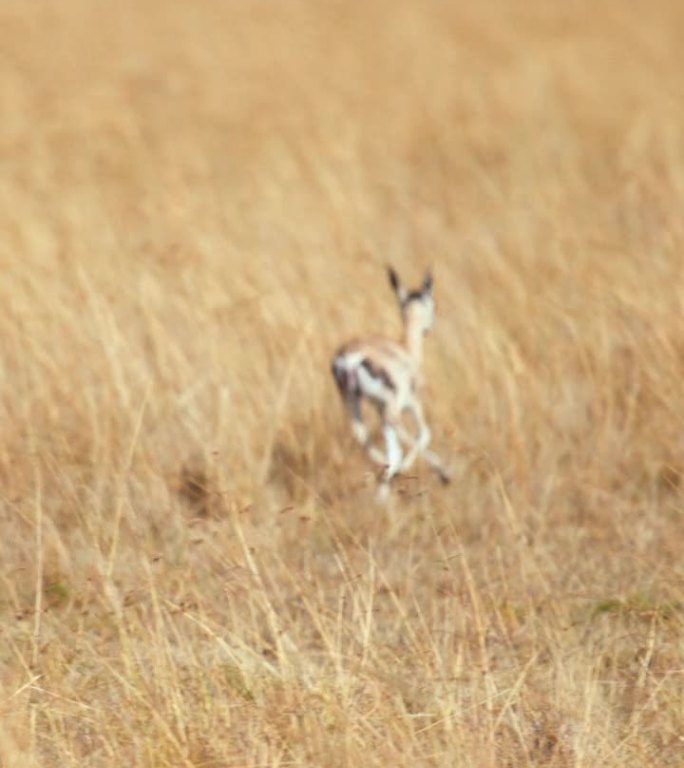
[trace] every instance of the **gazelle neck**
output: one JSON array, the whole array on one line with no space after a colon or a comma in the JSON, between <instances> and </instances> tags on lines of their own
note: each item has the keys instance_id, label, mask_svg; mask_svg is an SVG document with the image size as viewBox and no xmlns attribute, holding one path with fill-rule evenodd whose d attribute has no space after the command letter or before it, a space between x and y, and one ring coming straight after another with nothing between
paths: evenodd
<instances>
[{"instance_id":1,"label":"gazelle neck","mask_svg":"<svg viewBox=\"0 0 684 768\"><path fill-rule=\"evenodd\" d=\"M410 316L405 322L403 338L403 342L411 357L417 370L421 367L423 355L423 330L417 322L413 322Z\"/></svg>"}]
</instances>

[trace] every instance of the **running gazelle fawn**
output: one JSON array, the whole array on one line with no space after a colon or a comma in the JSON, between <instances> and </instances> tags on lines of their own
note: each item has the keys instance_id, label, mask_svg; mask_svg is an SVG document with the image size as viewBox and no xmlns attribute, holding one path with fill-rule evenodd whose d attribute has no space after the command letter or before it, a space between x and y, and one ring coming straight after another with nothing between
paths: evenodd
<instances>
[{"instance_id":1,"label":"running gazelle fawn","mask_svg":"<svg viewBox=\"0 0 684 768\"><path fill-rule=\"evenodd\" d=\"M403 334L399 342L374 335L355 339L341 346L333 358L332 372L351 421L353 434L373 461L384 466L379 491L381 495L386 495L390 481L398 472L408 470L420 454L445 484L449 481L449 476L438 456L429 449L431 434L424 417L421 401L423 338L433 325L435 312L432 276L428 271L419 290L408 291L402 284L395 270L388 267L389 280L398 302L403 324ZM384 444L384 452L372 444L368 428L362 417L361 406L364 397L379 413ZM417 431L414 437L404 426L402 420L406 411L412 415ZM402 444L407 448L403 453Z\"/></svg>"}]
</instances>

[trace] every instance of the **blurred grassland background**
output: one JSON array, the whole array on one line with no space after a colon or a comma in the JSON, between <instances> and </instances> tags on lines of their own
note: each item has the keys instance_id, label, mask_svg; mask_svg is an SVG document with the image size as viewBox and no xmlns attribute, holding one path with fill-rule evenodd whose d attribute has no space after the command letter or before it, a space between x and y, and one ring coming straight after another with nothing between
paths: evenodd
<instances>
[{"instance_id":1,"label":"blurred grassland background","mask_svg":"<svg viewBox=\"0 0 684 768\"><path fill-rule=\"evenodd\" d=\"M1 768L145 766L479 766L631 767L684 765L684 76L684 4L679 2L374 0L200 0L194 3L122 0L1 1L0 6L0 420L0 764ZM427 406L436 448L455 470L452 485L442 489L424 468L398 480L391 504L376 506L368 464L353 445L329 372L329 358L340 341L359 332L399 333L399 319L383 272L393 263L409 285L434 268L439 318L426 344Z\"/></svg>"}]
</instances>

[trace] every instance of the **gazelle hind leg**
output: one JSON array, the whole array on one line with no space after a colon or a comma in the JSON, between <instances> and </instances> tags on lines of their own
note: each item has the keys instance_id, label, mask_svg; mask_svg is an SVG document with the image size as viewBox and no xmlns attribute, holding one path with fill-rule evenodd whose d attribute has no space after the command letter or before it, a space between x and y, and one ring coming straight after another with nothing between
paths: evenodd
<instances>
[{"instance_id":1,"label":"gazelle hind leg","mask_svg":"<svg viewBox=\"0 0 684 768\"><path fill-rule=\"evenodd\" d=\"M395 427L388 422L384 422L382 428L385 445L386 455L385 462L386 468L383 478L384 482L388 483L402 467L402 454L400 442Z\"/></svg>"},{"instance_id":2,"label":"gazelle hind leg","mask_svg":"<svg viewBox=\"0 0 684 768\"><path fill-rule=\"evenodd\" d=\"M382 430L385 443L385 470L377 490L378 498L383 502L387 500L389 496L389 484L392 479L401 468L402 462L402 454L400 442L395 428L389 421L383 421Z\"/></svg>"},{"instance_id":3,"label":"gazelle hind leg","mask_svg":"<svg viewBox=\"0 0 684 768\"><path fill-rule=\"evenodd\" d=\"M385 456L381 450L372 445L368 428L362 418L360 403L360 397L352 393L345 396L345 403L351 419L353 435L362 446L369 457L377 464L385 464Z\"/></svg>"}]
</instances>

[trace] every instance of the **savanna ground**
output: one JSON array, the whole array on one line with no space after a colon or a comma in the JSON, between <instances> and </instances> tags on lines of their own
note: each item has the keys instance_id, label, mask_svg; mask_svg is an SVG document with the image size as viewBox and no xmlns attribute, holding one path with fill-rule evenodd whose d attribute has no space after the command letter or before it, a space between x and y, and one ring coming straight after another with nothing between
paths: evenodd
<instances>
[{"instance_id":1,"label":"savanna ground","mask_svg":"<svg viewBox=\"0 0 684 768\"><path fill-rule=\"evenodd\" d=\"M0 2L1 385L0 764L3 768L145 766L572 766L684 766L684 97L683 4L672 2L407 2L88 0ZM443 489L424 467L398 481L388 506L375 504L368 464L353 445L329 371L330 355L341 340L362 330L398 333L398 315L383 271L390 261L410 284L434 267L439 319L426 347L428 409L436 447L454 468L454 483Z\"/></svg>"}]
</instances>

